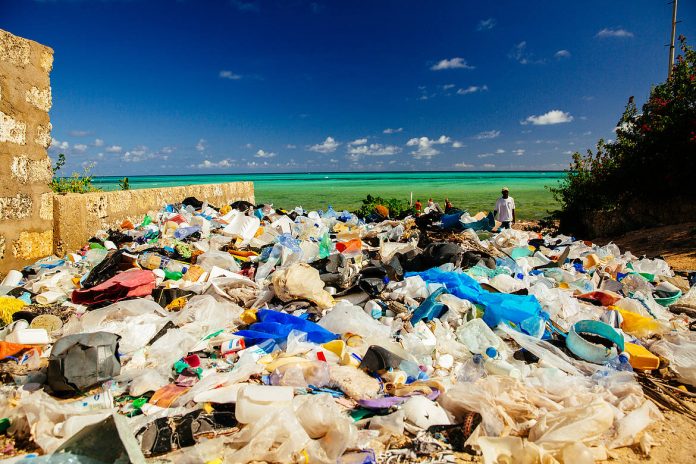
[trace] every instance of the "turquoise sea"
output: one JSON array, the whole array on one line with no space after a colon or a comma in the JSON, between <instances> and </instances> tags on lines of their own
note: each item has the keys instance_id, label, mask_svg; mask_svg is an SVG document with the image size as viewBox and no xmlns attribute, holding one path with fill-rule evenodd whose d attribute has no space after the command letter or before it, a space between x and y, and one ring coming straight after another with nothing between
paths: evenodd
<instances>
[{"instance_id":1,"label":"turquoise sea","mask_svg":"<svg viewBox=\"0 0 696 464\"><path fill-rule=\"evenodd\" d=\"M444 205L444 199L448 197L454 205L474 213L483 210L491 210L503 186L507 186L516 202L518 217L522 219L539 219L558 207L545 186L555 186L564 175L562 172L527 171L523 172L401 172L367 173L293 173L271 174L231 174L164 176L133 176L128 178L132 189L243 181L254 181L256 203L272 203L277 207L289 208L300 205L308 209L324 209L330 204L336 209L356 210L364 196L370 194L390 198L410 199L412 192L414 201L419 198L425 204L430 197ZM95 186L106 190L117 190L120 177L94 177Z\"/></svg>"}]
</instances>

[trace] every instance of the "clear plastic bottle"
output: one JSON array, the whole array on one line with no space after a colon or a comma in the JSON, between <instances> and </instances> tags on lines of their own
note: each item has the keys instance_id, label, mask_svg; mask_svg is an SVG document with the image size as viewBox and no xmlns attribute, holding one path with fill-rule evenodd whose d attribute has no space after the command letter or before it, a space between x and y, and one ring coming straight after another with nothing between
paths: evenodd
<instances>
[{"instance_id":1,"label":"clear plastic bottle","mask_svg":"<svg viewBox=\"0 0 696 464\"><path fill-rule=\"evenodd\" d=\"M489 347L486 351L487 358L484 365L486 372L492 375L502 375L520 379L522 376L521 371L500 357L497 350L493 347Z\"/></svg>"},{"instance_id":2,"label":"clear plastic bottle","mask_svg":"<svg viewBox=\"0 0 696 464\"><path fill-rule=\"evenodd\" d=\"M149 252L141 254L138 258L138 263L142 268L151 270L160 269L174 273L185 274L190 264L174 260L160 254Z\"/></svg>"},{"instance_id":3,"label":"clear plastic bottle","mask_svg":"<svg viewBox=\"0 0 696 464\"><path fill-rule=\"evenodd\" d=\"M255 277L255 281L258 283L262 282L266 279L278 262L281 256L283 245L276 243L273 247L267 260L265 263L259 265Z\"/></svg>"},{"instance_id":4,"label":"clear plastic bottle","mask_svg":"<svg viewBox=\"0 0 696 464\"><path fill-rule=\"evenodd\" d=\"M482 355L478 354L474 354L471 358L461 365L456 374L456 377L459 382L474 382L486 375L486 372L484 368L484 360Z\"/></svg>"},{"instance_id":5,"label":"clear plastic bottle","mask_svg":"<svg viewBox=\"0 0 696 464\"><path fill-rule=\"evenodd\" d=\"M633 372L633 369L630 363L630 354L626 352L621 352L618 357L608 362L609 366L618 371Z\"/></svg>"}]
</instances>

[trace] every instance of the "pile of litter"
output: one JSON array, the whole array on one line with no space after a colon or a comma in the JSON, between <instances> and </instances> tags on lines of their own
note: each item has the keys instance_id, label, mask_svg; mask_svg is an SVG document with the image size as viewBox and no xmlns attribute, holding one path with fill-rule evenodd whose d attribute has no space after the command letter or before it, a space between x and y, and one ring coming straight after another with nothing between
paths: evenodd
<instances>
[{"instance_id":1,"label":"pile of litter","mask_svg":"<svg viewBox=\"0 0 696 464\"><path fill-rule=\"evenodd\" d=\"M20 271L11 271L0 285L0 376L0 430L5 436L3 454L19 462L99 463L104 462L228 462L367 463L395 461L454 462L454 453L477 454L487 463L588 463L609 458L613 449L638 443L647 454L653 441L645 429L668 407L695 418L684 399L696 385L696 289L659 259L640 259L611 245L599 246L565 236L553 237L509 229L493 235L488 217L427 215L390 221L385 210L365 221L348 212L284 210L238 202L218 208L190 198L145 216L139 224L125 221L118 230L99 231L83 248L62 258L48 257Z\"/></svg>"}]
</instances>

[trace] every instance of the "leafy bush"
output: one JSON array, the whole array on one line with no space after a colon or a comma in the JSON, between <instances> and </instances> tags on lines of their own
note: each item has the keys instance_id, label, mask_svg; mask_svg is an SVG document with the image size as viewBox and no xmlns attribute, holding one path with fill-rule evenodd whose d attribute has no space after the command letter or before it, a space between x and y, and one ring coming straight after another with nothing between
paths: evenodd
<instances>
[{"instance_id":1,"label":"leafy bush","mask_svg":"<svg viewBox=\"0 0 696 464\"><path fill-rule=\"evenodd\" d=\"M125 177L119 181L119 186L121 190L130 190L129 180L128 177Z\"/></svg>"},{"instance_id":2,"label":"leafy bush","mask_svg":"<svg viewBox=\"0 0 696 464\"><path fill-rule=\"evenodd\" d=\"M415 209L410 205L408 201L396 199L385 199L379 196L375 197L369 195L364 199L362 201L363 205L354 213L362 219L375 213L375 207L378 205L382 205L388 208L391 218L400 218L415 213Z\"/></svg>"},{"instance_id":3,"label":"leafy bush","mask_svg":"<svg viewBox=\"0 0 696 464\"><path fill-rule=\"evenodd\" d=\"M65 164L65 155L61 153L58 157L56 165L52 167L53 171L53 177L50 186L53 192L61 194L70 193L85 193L98 191L102 190L92 185L92 176L89 174L94 165L89 165L84 167L82 175L74 171L70 177L59 177L58 173Z\"/></svg>"},{"instance_id":4,"label":"leafy bush","mask_svg":"<svg viewBox=\"0 0 696 464\"><path fill-rule=\"evenodd\" d=\"M589 149L586 154L576 153L565 178L558 187L549 189L562 207L557 215L561 220L562 230L579 230L580 219L595 210L605 210L623 206L630 201L667 201L671 198L692 197L691 183L696 169L696 52L688 46L684 37L679 36L682 53L678 58L670 78L651 89L650 96L639 113L632 96L616 127L616 141L599 140L594 152Z\"/></svg>"}]
</instances>

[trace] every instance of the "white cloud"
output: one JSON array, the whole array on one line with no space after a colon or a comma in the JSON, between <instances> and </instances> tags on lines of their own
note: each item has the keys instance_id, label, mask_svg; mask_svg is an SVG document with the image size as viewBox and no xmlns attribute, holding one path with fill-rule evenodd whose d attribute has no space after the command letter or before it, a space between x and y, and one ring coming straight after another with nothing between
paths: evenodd
<instances>
[{"instance_id":1,"label":"white cloud","mask_svg":"<svg viewBox=\"0 0 696 464\"><path fill-rule=\"evenodd\" d=\"M76 144L73 146L73 150L80 153L84 153L87 149L89 147L85 144Z\"/></svg>"},{"instance_id":2,"label":"white cloud","mask_svg":"<svg viewBox=\"0 0 696 464\"><path fill-rule=\"evenodd\" d=\"M457 94L462 95L464 95L483 91L487 91L488 89L487 85L479 86L475 86L473 85L466 88L461 88L457 90Z\"/></svg>"},{"instance_id":3,"label":"white cloud","mask_svg":"<svg viewBox=\"0 0 696 464\"><path fill-rule=\"evenodd\" d=\"M347 153L352 155L367 156L387 156L396 154L400 152L402 148L393 145L369 144L371 145L362 144L357 146L352 146L348 149Z\"/></svg>"},{"instance_id":4,"label":"white cloud","mask_svg":"<svg viewBox=\"0 0 696 464\"><path fill-rule=\"evenodd\" d=\"M208 160L205 160L201 163L195 166L200 169L217 168L225 168L233 166L234 160L232 159L224 159L216 162Z\"/></svg>"},{"instance_id":5,"label":"white cloud","mask_svg":"<svg viewBox=\"0 0 696 464\"><path fill-rule=\"evenodd\" d=\"M83 137L88 135L92 132L84 130L70 130L68 134L73 137Z\"/></svg>"},{"instance_id":6,"label":"white cloud","mask_svg":"<svg viewBox=\"0 0 696 464\"><path fill-rule=\"evenodd\" d=\"M494 18L489 18L484 20L480 20L477 26L477 30L480 31L493 29L496 26L497 22Z\"/></svg>"},{"instance_id":7,"label":"white cloud","mask_svg":"<svg viewBox=\"0 0 696 464\"><path fill-rule=\"evenodd\" d=\"M349 142L349 144L347 145L356 146L360 145L364 145L368 142L367 138L360 138Z\"/></svg>"},{"instance_id":8,"label":"white cloud","mask_svg":"<svg viewBox=\"0 0 696 464\"><path fill-rule=\"evenodd\" d=\"M99 138L96 138L94 141L93 145L96 147L100 147L104 145L104 140Z\"/></svg>"},{"instance_id":9,"label":"white cloud","mask_svg":"<svg viewBox=\"0 0 696 464\"><path fill-rule=\"evenodd\" d=\"M122 149L122 147L117 145L112 145L105 148L104 151L108 153L121 153Z\"/></svg>"},{"instance_id":10,"label":"white cloud","mask_svg":"<svg viewBox=\"0 0 696 464\"><path fill-rule=\"evenodd\" d=\"M251 143L248 143L244 145L244 148L250 149L254 147L253 146Z\"/></svg>"},{"instance_id":11,"label":"white cloud","mask_svg":"<svg viewBox=\"0 0 696 464\"><path fill-rule=\"evenodd\" d=\"M140 145L124 153L121 159L125 162L139 162L150 159L155 158L155 154L148 151L146 146Z\"/></svg>"},{"instance_id":12,"label":"white cloud","mask_svg":"<svg viewBox=\"0 0 696 464\"><path fill-rule=\"evenodd\" d=\"M482 154L478 154L477 157L480 158L486 158L494 156L494 153L484 153Z\"/></svg>"},{"instance_id":13,"label":"white cloud","mask_svg":"<svg viewBox=\"0 0 696 464\"><path fill-rule=\"evenodd\" d=\"M441 152L433 146L449 143L451 139L444 135L442 135L437 139L432 140L427 137L412 138L407 142L406 146L414 146L418 148L411 152L412 156L417 159L427 158L428 159L437 155Z\"/></svg>"},{"instance_id":14,"label":"white cloud","mask_svg":"<svg viewBox=\"0 0 696 464\"><path fill-rule=\"evenodd\" d=\"M571 54L568 50L562 49L563 50L558 50L554 55L555 58L560 59L566 58L570 58Z\"/></svg>"},{"instance_id":15,"label":"white cloud","mask_svg":"<svg viewBox=\"0 0 696 464\"><path fill-rule=\"evenodd\" d=\"M508 57L514 60L523 65L530 64L539 64L544 62L544 60L540 60L535 58L534 54L527 51L527 45L526 41L522 41L514 46L509 53Z\"/></svg>"},{"instance_id":16,"label":"white cloud","mask_svg":"<svg viewBox=\"0 0 696 464\"><path fill-rule=\"evenodd\" d=\"M482 165L482 167L486 169L492 169L496 167L496 165L491 163L487 163Z\"/></svg>"},{"instance_id":17,"label":"white cloud","mask_svg":"<svg viewBox=\"0 0 696 464\"><path fill-rule=\"evenodd\" d=\"M530 123L534 125L550 125L563 123L567 123L573 121L573 117L570 113L559 110L552 110L544 114L538 116L534 115L527 117L526 120L522 121L521 124L526 124Z\"/></svg>"},{"instance_id":18,"label":"white cloud","mask_svg":"<svg viewBox=\"0 0 696 464\"><path fill-rule=\"evenodd\" d=\"M472 164L468 164L464 162L460 162L460 163L453 164L455 168L459 168L464 169L472 168L475 166Z\"/></svg>"},{"instance_id":19,"label":"white cloud","mask_svg":"<svg viewBox=\"0 0 696 464\"><path fill-rule=\"evenodd\" d=\"M57 150L68 150L70 145L69 146L69 142L65 141L60 141L54 138L52 138L50 148Z\"/></svg>"},{"instance_id":20,"label":"white cloud","mask_svg":"<svg viewBox=\"0 0 696 464\"><path fill-rule=\"evenodd\" d=\"M454 141L452 144L452 148L463 148L467 146L462 143L463 142L458 141Z\"/></svg>"},{"instance_id":21,"label":"white cloud","mask_svg":"<svg viewBox=\"0 0 696 464\"><path fill-rule=\"evenodd\" d=\"M481 132L475 136L474 137L475 139L480 140L487 139L491 139L499 137L501 133L501 131L497 130L491 130L489 131L485 131Z\"/></svg>"},{"instance_id":22,"label":"white cloud","mask_svg":"<svg viewBox=\"0 0 696 464\"><path fill-rule=\"evenodd\" d=\"M176 147L167 146L160 148L160 152L165 154L169 154L173 153L176 149Z\"/></svg>"},{"instance_id":23,"label":"white cloud","mask_svg":"<svg viewBox=\"0 0 696 464\"><path fill-rule=\"evenodd\" d=\"M633 37L634 35L633 33L624 29L619 27L620 28L605 28L601 30L597 33L595 37L602 38L612 37L627 38Z\"/></svg>"},{"instance_id":24,"label":"white cloud","mask_svg":"<svg viewBox=\"0 0 696 464\"><path fill-rule=\"evenodd\" d=\"M383 133L386 134L390 134L399 133L403 132L403 128L399 127L400 128L387 128L383 130Z\"/></svg>"},{"instance_id":25,"label":"white cloud","mask_svg":"<svg viewBox=\"0 0 696 464\"><path fill-rule=\"evenodd\" d=\"M204 152L207 147L207 140L200 138L195 147L196 150L200 152Z\"/></svg>"},{"instance_id":26,"label":"white cloud","mask_svg":"<svg viewBox=\"0 0 696 464\"><path fill-rule=\"evenodd\" d=\"M505 150L503 149L497 149L495 153L497 154L501 154L505 153Z\"/></svg>"},{"instance_id":27,"label":"white cloud","mask_svg":"<svg viewBox=\"0 0 696 464\"><path fill-rule=\"evenodd\" d=\"M512 153L516 155L516 156L520 156L524 155L525 151L524 149L517 149L512 151Z\"/></svg>"},{"instance_id":28,"label":"white cloud","mask_svg":"<svg viewBox=\"0 0 696 464\"><path fill-rule=\"evenodd\" d=\"M446 84L442 86L443 90L448 90L455 87L455 84Z\"/></svg>"},{"instance_id":29,"label":"white cloud","mask_svg":"<svg viewBox=\"0 0 696 464\"><path fill-rule=\"evenodd\" d=\"M322 143L313 145L307 148L308 150L320 153L331 153L335 151L341 144L334 139L335 138L328 136Z\"/></svg>"},{"instance_id":30,"label":"white cloud","mask_svg":"<svg viewBox=\"0 0 696 464\"><path fill-rule=\"evenodd\" d=\"M219 77L223 79L234 80L239 80L243 77L242 76L238 74L236 74L229 70L221 70L219 73Z\"/></svg>"},{"instance_id":31,"label":"white cloud","mask_svg":"<svg viewBox=\"0 0 696 464\"><path fill-rule=\"evenodd\" d=\"M284 147L287 149L295 149L297 148L296 145L292 144L288 144Z\"/></svg>"},{"instance_id":32,"label":"white cloud","mask_svg":"<svg viewBox=\"0 0 696 464\"><path fill-rule=\"evenodd\" d=\"M276 153L272 152L267 152L263 149L259 149L255 155L254 156L254 157L259 158L272 158L276 156Z\"/></svg>"},{"instance_id":33,"label":"white cloud","mask_svg":"<svg viewBox=\"0 0 696 464\"><path fill-rule=\"evenodd\" d=\"M332 158L328 161L331 163L338 163L339 161L338 159Z\"/></svg>"},{"instance_id":34,"label":"white cloud","mask_svg":"<svg viewBox=\"0 0 696 464\"><path fill-rule=\"evenodd\" d=\"M443 59L441 60L430 68L431 70L436 71L450 69L474 69L474 66L469 65L463 58L457 57L449 59Z\"/></svg>"}]
</instances>

